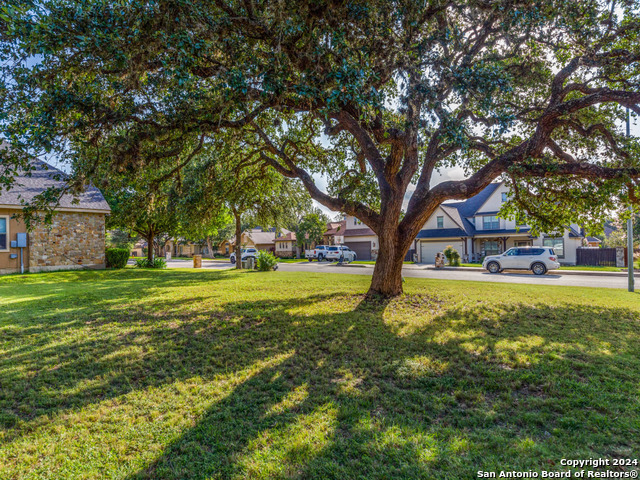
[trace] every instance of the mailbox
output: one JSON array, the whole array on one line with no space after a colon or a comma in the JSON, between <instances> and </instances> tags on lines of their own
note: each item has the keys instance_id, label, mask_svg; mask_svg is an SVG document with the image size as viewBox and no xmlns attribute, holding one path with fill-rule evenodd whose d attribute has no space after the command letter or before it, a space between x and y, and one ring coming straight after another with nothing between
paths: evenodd
<instances>
[{"instance_id":1,"label":"mailbox","mask_svg":"<svg viewBox=\"0 0 640 480\"><path fill-rule=\"evenodd\" d=\"M17 247L20 248L26 248L27 246L27 234L25 233L17 233L16 237L17 239Z\"/></svg>"}]
</instances>

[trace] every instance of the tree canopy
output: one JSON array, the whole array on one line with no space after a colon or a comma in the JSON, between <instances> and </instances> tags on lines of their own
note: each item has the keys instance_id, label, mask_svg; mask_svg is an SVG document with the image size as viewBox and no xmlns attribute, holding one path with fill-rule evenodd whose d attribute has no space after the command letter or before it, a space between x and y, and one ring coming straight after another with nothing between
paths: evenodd
<instances>
[{"instance_id":1,"label":"tree canopy","mask_svg":"<svg viewBox=\"0 0 640 480\"><path fill-rule=\"evenodd\" d=\"M326 230L326 221L317 213L311 213L304 216L299 223L295 231L296 234L297 244L302 247L314 243L318 244L322 242L324 234Z\"/></svg>"},{"instance_id":2,"label":"tree canopy","mask_svg":"<svg viewBox=\"0 0 640 480\"><path fill-rule=\"evenodd\" d=\"M66 146L80 144L98 151L107 143L114 152L106 158L95 156L94 164L106 162L114 169L135 170L162 163L191 147L199 135L211 137L231 131L250 164L260 162L284 177L299 179L312 197L325 206L357 217L377 233L381 247L370 292L392 295L402 292L401 260L426 220L444 200L470 198L500 176L511 183L513 195L504 213L527 213L527 223L546 229L576 221L589 226L601 221L603 212L621 202L638 204L639 150L637 141L626 139L619 125L627 109L640 114L640 12L638 1L510 0L426 0L336 0L275 2L232 0L203 1L11 0L0 9L2 66L2 132L13 148L1 154L9 166L21 161L23 155L55 150L60 155L73 155ZM467 178L433 184L435 170L459 166ZM75 172L78 184L84 182L93 165ZM315 182L320 174L329 180L325 190ZM411 191L404 215L401 208Z\"/></svg>"}]
</instances>

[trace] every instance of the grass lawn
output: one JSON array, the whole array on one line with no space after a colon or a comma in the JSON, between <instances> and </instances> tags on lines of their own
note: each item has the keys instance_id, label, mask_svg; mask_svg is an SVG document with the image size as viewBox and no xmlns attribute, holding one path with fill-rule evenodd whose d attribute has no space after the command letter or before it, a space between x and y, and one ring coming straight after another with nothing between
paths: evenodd
<instances>
[{"instance_id":1,"label":"grass lawn","mask_svg":"<svg viewBox=\"0 0 640 480\"><path fill-rule=\"evenodd\" d=\"M617 290L407 279L405 297L388 302L362 303L369 277L310 273L170 270L154 271L131 269L119 271L50 273L0 278L0 477L10 479L225 479L229 478L382 479L472 479L476 471L560 469L561 458L637 458L640 447L640 295Z\"/></svg>"}]
</instances>

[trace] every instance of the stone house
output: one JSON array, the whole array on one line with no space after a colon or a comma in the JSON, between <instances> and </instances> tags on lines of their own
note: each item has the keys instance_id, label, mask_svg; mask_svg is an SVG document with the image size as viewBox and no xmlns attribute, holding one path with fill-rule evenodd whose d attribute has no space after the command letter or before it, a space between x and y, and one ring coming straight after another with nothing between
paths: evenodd
<instances>
[{"instance_id":1,"label":"stone house","mask_svg":"<svg viewBox=\"0 0 640 480\"><path fill-rule=\"evenodd\" d=\"M13 217L23 209L23 202L28 203L38 194L50 187L59 187L64 185L64 173L41 161L33 160L31 176L24 173L17 177L11 189L0 191L0 274L20 272L21 268L20 248L17 247L18 234L27 234L27 247L22 250L23 271L36 272L66 269L97 268L105 268L105 216L110 213L110 208L99 190L94 187L89 187L77 197L66 195L62 197L51 224L36 223L29 233L23 222Z\"/></svg>"}]
</instances>

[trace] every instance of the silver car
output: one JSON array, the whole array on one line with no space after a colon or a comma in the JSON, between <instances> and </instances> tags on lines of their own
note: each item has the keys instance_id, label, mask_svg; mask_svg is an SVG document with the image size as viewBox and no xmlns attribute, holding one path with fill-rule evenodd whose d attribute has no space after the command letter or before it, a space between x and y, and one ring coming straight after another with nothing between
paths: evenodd
<instances>
[{"instance_id":1,"label":"silver car","mask_svg":"<svg viewBox=\"0 0 640 480\"><path fill-rule=\"evenodd\" d=\"M537 275L544 275L547 271L558 269L560 265L558 258L553 249L549 247L514 247L499 255L494 255L485 257L482 265L491 273L499 273L506 269L521 269L530 270Z\"/></svg>"}]
</instances>

